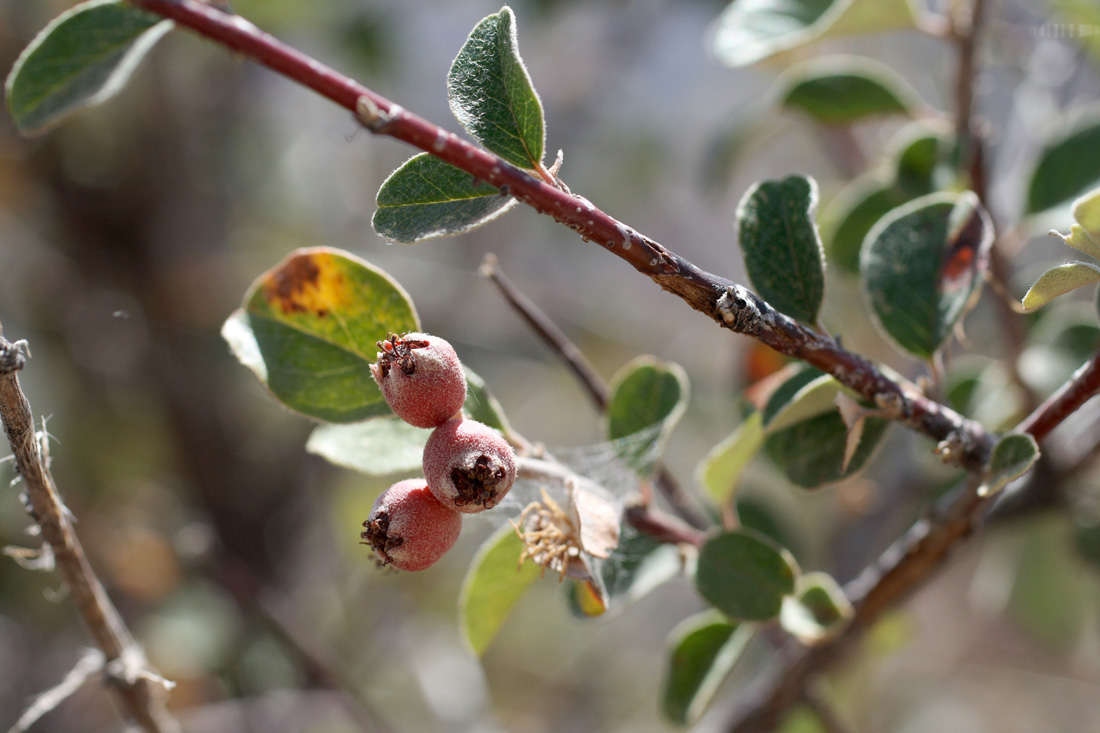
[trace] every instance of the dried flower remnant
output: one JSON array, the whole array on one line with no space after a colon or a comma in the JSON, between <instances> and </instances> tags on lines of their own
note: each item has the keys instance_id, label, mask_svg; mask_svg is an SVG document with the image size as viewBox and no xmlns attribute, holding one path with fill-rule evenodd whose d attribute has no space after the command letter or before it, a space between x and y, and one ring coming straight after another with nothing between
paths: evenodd
<instances>
[{"instance_id":1,"label":"dried flower remnant","mask_svg":"<svg viewBox=\"0 0 1100 733\"><path fill-rule=\"evenodd\" d=\"M576 480L569 480L566 485L568 500L567 512L542 488L541 500L529 504L512 524L525 546L519 560L520 565L529 559L542 568L544 574L547 568L559 574L559 582L567 576L585 581L594 577L588 557L606 558L618 546L619 536L618 516L614 505L591 492L578 487Z\"/></svg>"}]
</instances>

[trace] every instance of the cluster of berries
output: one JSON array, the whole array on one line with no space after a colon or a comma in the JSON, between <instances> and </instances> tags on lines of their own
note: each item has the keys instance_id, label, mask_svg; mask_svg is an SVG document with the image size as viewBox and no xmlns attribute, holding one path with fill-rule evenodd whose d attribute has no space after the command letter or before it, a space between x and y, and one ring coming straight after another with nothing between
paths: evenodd
<instances>
[{"instance_id":1,"label":"cluster of berries","mask_svg":"<svg viewBox=\"0 0 1100 733\"><path fill-rule=\"evenodd\" d=\"M399 481L381 494L375 502L360 537L377 555L381 564L411 571L427 569L453 546L461 530L461 514L481 512L497 505L509 491L516 476L516 457L510 445L492 428L460 415L466 396L466 378L453 347L442 338L420 333L410 333L377 342L381 350L370 370L389 406L397 416L413 426L433 429L423 453L423 477Z\"/></svg>"}]
</instances>

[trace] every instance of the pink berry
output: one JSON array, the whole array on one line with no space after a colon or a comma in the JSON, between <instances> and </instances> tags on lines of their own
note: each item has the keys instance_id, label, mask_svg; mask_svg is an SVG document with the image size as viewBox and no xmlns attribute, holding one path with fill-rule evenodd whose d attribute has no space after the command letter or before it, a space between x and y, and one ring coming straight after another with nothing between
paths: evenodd
<instances>
[{"instance_id":1,"label":"pink berry","mask_svg":"<svg viewBox=\"0 0 1100 733\"><path fill-rule=\"evenodd\" d=\"M397 416L412 425L423 428L434 428L457 414L463 406L466 396L466 380L459 360L452 346L445 339L421 333L409 333L399 337L393 334L376 344L382 349L370 369L387 403Z\"/></svg>"},{"instance_id":2,"label":"pink berry","mask_svg":"<svg viewBox=\"0 0 1100 733\"><path fill-rule=\"evenodd\" d=\"M423 468L429 488L442 503L464 513L481 512L498 504L512 487L516 473L515 453L503 437L490 427L471 419L455 418L434 429L424 449Z\"/></svg>"},{"instance_id":3,"label":"pink berry","mask_svg":"<svg viewBox=\"0 0 1100 733\"><path fill-rule=\"evenodd\" d=\"M366 528L361 534L361 539L375 551L382 566L391 565L401 570L416 571L425 569L433 564L453 546L461 531L461 516L436 499L423 479L407 479L394 484L375 500L369 518L362 524Z\"/></svg>"}]
</instances>

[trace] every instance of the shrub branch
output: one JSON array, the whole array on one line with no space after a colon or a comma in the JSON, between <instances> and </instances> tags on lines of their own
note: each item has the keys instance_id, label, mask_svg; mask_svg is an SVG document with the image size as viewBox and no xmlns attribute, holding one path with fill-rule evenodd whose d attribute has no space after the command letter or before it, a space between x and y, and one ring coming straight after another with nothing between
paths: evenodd
<instances>
[{"instance_id":1,"label":"shrub branch","mask_svg":"<svg viewBox=\"0 0 1100 733\"><path fill-rule=\"evenodd\" d=\"M0 418L12 449L16 469L22 480L29 511L40 530L42 539L54 558L54 565L60 574L81 618L103 656L103 667L123 709L131 720L150 733L166 733L180 729L164 708L164 688L167 683L153 671L95 574L73 529L70 517L60 498L35 432L30 405L20 386L17 374L26 363L25 347L9 342L0 335Z\"/></svg>"}]
</instances>

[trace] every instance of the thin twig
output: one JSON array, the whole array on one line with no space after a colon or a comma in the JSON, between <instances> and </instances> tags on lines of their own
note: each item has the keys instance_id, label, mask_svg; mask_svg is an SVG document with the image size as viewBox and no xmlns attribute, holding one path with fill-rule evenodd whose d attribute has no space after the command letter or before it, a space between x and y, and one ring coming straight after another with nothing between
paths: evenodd
<instances>
[{"instance_id":1,"label":"thin twig","mask_svg":"<svg viewBox=\"0 0 1100 733\"><path fill-rule=\"evenodd\" d=\"M609 397L607 386L580 349L541 309L514 285L500 269L495 254L489 253L484 257L480 270L482 275L490 279L504 298L559 357L565 362L589 395L593 403L601 413L606 412ZM658 489L678 515L697 529L705 529L710 523L695 507L682 487L662 461L656 466L655 483Z\"/></svg>"},{"instance_id":2,"label":"thin twig","mask_svg":"<svg viewBox=\"0 0 1100 733\"><path fill-rule=\"evenodd\" d=\"M30 405L20 386L17 374L25 365L25 348L0 337L0 416L14 455L16 469L21 477L32 517L40 528L43 541L48 545L78 613L105 659L105 667L119 702L128 717L147 731L158 733L178 730L178 725L164 707L164 685L157 682L160 678L152 669L97 578L73 529L69 515L61 500L43 456L34 428Z\"/></svg>"},{"instance_id":3,"label":"thin twig","mask_svg":"<svg viewBox=\"0 0 1100 733\"><path fill-rule=\"evenodd\" d=\"M591 202L548 183L435 125L270 36L243 19L194 0L130 0L133 5L166 17L315 91L351 111L372 133L393 137L430 154L507 193L599 245L725 328L753 337L779 351L825 371L863 397L882 406L891 418L940 442L952 434L966 434L965 449L957 456L958 464L971 469L980 468L993 441L985 429L943 405L929 399L911 385L891 379L865 359L842 348L833 340L782 314L741 286L705 271L595 207Z\"/></svg>"}]
</instances>

